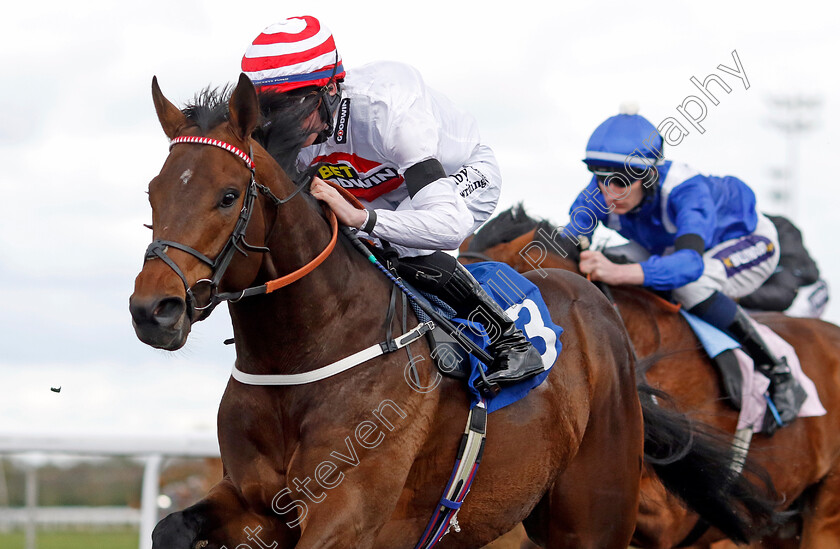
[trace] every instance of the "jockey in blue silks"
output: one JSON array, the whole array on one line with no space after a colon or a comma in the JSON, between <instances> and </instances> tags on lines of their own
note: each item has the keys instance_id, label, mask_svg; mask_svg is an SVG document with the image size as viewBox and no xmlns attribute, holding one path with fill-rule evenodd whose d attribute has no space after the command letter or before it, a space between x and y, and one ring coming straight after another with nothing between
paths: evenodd
<instances>
[{"instance_id":1,"label":"jockey in blue silks","mask_svg":"<svg viewBox=\"0 0 840 549\"><path fill-rule=\"evenodd\" d=\"M582 251L579 268L593 279L612 284L629 284L667 291L688 311L733 336L752 357L757 369L771 380L770 394L784 425L795 418L807 395L792 376L787 362L772 352L749 317L735 300L756 290L774 271L779 261L778 235L773 223L756 209L756 195L744 182L734 176L714 176L702 174L686 165L663 159L663 137L650 122L637 113L615 115L597 127L588 142L584 161L593 176L570 208L570 222L565 232L575 237L590 237L600 222L630 240L627 264L614 263L599 251Z\"/></svg>"}]
</instances>

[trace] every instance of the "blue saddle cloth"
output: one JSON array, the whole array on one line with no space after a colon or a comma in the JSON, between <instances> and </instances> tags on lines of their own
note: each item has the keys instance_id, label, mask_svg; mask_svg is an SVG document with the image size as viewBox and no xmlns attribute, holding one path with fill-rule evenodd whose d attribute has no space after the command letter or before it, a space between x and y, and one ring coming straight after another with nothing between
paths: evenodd
<instances>
[{"instance_id":1,"label":"blue saddle cloth","mask_svg":"<svg viewBox=\"0 0 840 549\"><path fill-rule=\"evenodd\" d=\"M548 310L538 288L507 264L496 262L482 262L465 266L490 296L494 298L515 322L516 326L522 330L542 356L544 371L536 376L513 385L502 386L502 391L494 397L485 400L488 413L502 408L524 397L534 388L544 381L561 352L562 346L560 339L563 329L552 321ZM461 332L485 350L491 342L482 324L454 317L451 321L460 327ZM468 385L472 407L482 400L482 396L474 386L479 376L478 368L487 368L477 359L470 354L471 372Z\"/></svg>"}]
</instances>

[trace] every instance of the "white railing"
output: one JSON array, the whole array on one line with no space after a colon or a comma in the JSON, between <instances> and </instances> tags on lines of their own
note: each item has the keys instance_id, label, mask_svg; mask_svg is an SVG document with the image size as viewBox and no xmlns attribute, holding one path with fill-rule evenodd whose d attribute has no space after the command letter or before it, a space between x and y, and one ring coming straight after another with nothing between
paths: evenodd
<instances>
[{"instance_id":1,"label":"white railing","mask_svg":"<svg viewBox=\"0 0 840 549\"><path fill-rule=\"evenodd\" d=\"M157 521L160 472L164 457L219 457L218 442L213 435L186 435L178 437L73 437L6 435L0 434L0 455L60 454L86 456L118 456L143 458L145 462L139 516L139 549L151 549L151 533ZM30 468L26 475L26 507L19 512L25 517L26 549L35 549L35 538L36 526L47 508L37 508L37 477L35 468ZM83 513L77 516L80 522L87 516Z\"/></svg>"},{"instance_id":2,"label":"white railing","mask_svg":"<svg viewBox=\"0 0 840 549\"><path fill-rule=\"evenodd\" d=\"M141 520L141 510L129 507L109 506L51 506L47 507L39 506L34 509L34 519L37 526L42 529L54 529L86 525L100 527L139 527ZM26 508L10 507L0 507L0 532L26 527L32 518L30 510Z\"/></svg>"}]
</instances>

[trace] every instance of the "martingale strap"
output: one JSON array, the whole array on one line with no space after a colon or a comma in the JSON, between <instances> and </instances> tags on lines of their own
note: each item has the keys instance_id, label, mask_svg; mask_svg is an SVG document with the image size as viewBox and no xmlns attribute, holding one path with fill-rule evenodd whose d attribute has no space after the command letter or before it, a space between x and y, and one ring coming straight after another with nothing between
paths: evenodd
<instances>
[{"instance_id":1,"label":"martingale strap","mask_svg":"<svg viewBox=\"0 0 840 549\"><path fill-rule=\"evenodd\" d=\"M322 380L350 369L371 359L389 352L395 351L406 346L419 338L434 327L433 322L427 322L418 325L410 331L392 340L381 342L338 361L315 370L296 374L249 374L241 371L234 365L232 372L232 377L241 383L249 385L276 386L302 385Z\"/></svg>"},{"instance_id":2,"label":"martingale strap","mask_svg":"<svg viewBox=\"0 0 840 549\"><path fill-rule=\"evenodd\" d=\"M435 546L448 533L451 527L456 532L461 531L457 519L457 514L463 503L477 472L483 454L486 437L487 413L485 400L483 399L470 411L465 430L458 452L452 474L440 501L415 549L429 549Z\"/></svg>"}]
</instances>

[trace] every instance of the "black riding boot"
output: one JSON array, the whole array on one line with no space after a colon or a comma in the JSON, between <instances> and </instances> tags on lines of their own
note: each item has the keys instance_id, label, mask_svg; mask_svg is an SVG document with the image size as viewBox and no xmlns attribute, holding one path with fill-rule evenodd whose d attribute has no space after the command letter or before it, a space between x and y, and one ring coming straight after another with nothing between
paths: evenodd
<instances>
[{"instance_id":1,"label":"black riding boot","mask_svg":"<svg viewBox=\"0 0 840 549\"><path fill-rule=\"evenodd\" d=\"M444 289L450 296L457 299L452 302L459 315L468 320L473 320L482 324L492 340L487 350L495 359L488 368L487 377L488 381L503 384L515 383L527 379L544 371L541 356L502 308L480 285L464 267L458 264L449 282Z\"/></svg>"},{"instance_id":2,"label":"black riding boot","mask_svg":"<svg viewBox=\"0 0 840 549\"><path fill-rule=\"evenodd\" d=\"M431 291L439 295L454 308L460 317L482 324L492 340L487 351L495 358L487 372L488 381L500 384L511 384L527 379L544 371L541 356L538 352L495 300L485 292L469 272L453 257L440 251L428 256L401 259L398 269L401 275L422 289Z\"/></svg>"},{"instance_id":3,"label":"black riding boot","mask_svg":"<svg viewBox=\"0 0 840 549\"><path fill-rule=\"evenodd\" d=\"M788 424L795 419L802 405L807 397L807 393L793 377L789 365L784 357L779 358L771 351L744 310L738 307L734 320L727 330L743 345L744 349L753 359L756 369L770 379L770 396L778 411L783 426ZM779 426L769 413L764 423L764 430L770 435Z\"/></svg>"}]
</instances>

